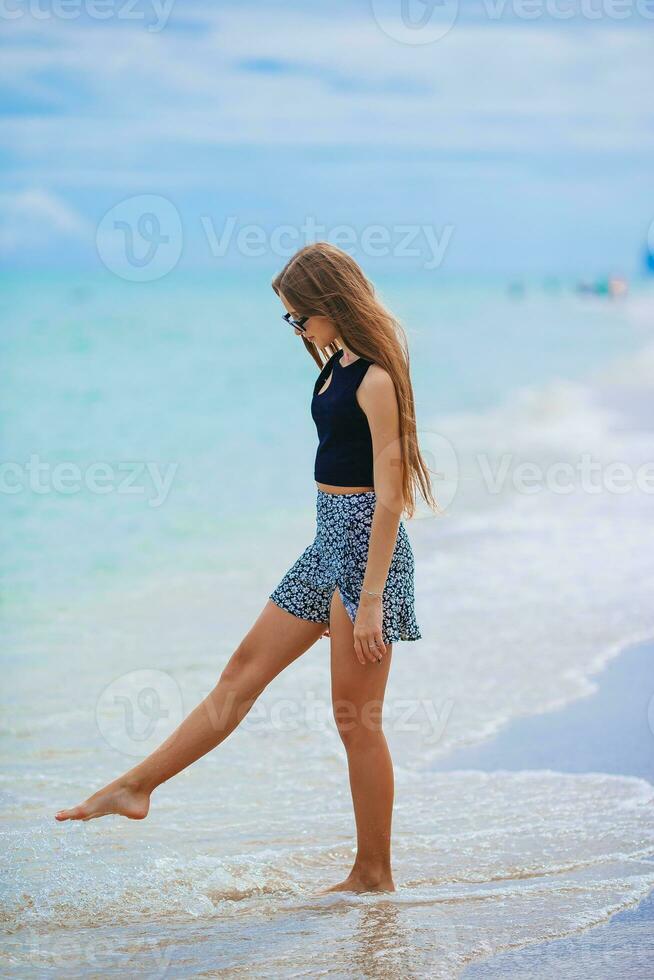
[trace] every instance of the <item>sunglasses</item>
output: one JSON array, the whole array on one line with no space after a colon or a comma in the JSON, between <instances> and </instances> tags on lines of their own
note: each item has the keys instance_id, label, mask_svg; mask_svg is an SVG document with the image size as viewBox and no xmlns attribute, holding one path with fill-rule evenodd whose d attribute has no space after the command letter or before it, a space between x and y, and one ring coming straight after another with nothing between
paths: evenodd
<instances>
[{"instance_id":1,"label":"sunglasses","mask_svg":"<svg viewBox=\"0 0 654 980\"><path fill-rule=\"evenodd\" d=\"M300 331L305 333L306 329L305 325L310 316L303 316L297 319L293 318L290 313L282 314L282 318L290 325L296 329L300 330Z\"/></svg>"}]
</instances>

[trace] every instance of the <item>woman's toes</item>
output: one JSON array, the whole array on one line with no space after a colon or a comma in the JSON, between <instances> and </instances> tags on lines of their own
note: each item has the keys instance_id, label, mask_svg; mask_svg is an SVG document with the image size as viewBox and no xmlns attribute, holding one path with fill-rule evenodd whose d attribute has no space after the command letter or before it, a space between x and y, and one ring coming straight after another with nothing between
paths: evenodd
<instances>
[{"instance_id":1,"label":"woman's toes","mask_svg":"<svg viewBox=\"0 0 654 980\"><path fill-rule=\"evenodd\" d=\"M70 819L76 819L81 817L81 807L76 807L71 809L58 811L55 815L55 818L60 821L64 821Z\"/></svg>"}]
</instances>

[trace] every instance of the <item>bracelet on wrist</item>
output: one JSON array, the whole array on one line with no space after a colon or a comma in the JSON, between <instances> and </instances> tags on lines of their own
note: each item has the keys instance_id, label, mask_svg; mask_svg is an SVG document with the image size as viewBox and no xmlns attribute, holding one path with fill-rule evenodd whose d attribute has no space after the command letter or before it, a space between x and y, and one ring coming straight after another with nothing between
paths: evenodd
<instances>
[{"instance_id":1,"label":"bracelet on wrist","mask_svg":"<svg viewBox=\"0 0 654 980\"><path fill-rule=\"evenodd\" d=\"M361 592L365 593L372 596L379 598L383 598L383 593L374 592L370 590L366 589L362 587Z\"/></svg>"}]
</instances>

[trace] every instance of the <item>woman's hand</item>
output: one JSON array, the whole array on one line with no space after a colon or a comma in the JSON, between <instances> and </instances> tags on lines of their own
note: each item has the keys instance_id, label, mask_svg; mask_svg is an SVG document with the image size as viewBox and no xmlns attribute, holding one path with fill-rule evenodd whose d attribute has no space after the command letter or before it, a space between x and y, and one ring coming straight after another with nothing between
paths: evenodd
<instances>
[{"instance_id":1,"label":"woman's hand","mask_svg":"<svg viewBox=\"0 0 654 980\"><path fill-rule=\"evenodd\" d=\"M383 641L382 632L383 612L382 599L362 593L360 599L354 625L354 641L355 653L360 663L364 665L369 662L374 663L381 661L386 649Z\"/></svg>"}]
</instances>

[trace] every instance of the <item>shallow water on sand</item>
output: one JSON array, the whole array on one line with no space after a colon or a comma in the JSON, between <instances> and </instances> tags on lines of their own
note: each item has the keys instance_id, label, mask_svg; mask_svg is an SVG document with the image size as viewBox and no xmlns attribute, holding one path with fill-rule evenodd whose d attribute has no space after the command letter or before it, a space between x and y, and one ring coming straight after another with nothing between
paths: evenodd
<instances>
[{"instance_id":1,"label":"shallow water on sand","mask_svg":"<svg viewBox=\"0 0 654 980\"><path fill-rule=\"evenodd\" d=\"M134 824L113 817L83 825L56 825L52 813L84 796L150 751L208 690L275 583L314 534L315 490L309 474L315 442L307 407L314 367L264 337L261 349L234 345L233 330L211 336L207 289L189 310L188 292L154 311L98 291L72 318L64 315L65 284L51 284L49 309L60 313L25 324L18 299L9 318L42 340L33 356L25 336L8 332L16 385L41 381L13 438L16 460L38 451L52 459L178 462L178 475L164 504L149 508L146 495L23 492L8 498L19 533L5 552L6 626L11 645L5 668L3 831L11 869L5 884L5 974L14 976L213 975L444 976L486 954L581 930L638 901L654 886L652 786L644 780L598 773L433 771L434 761L456 748L486 739L513 718L547 710L593 691L593 674L629 641L653 634L654 534L651 491L556 487L585 451L606 470L617 462L633 473L654 455L654 358L647 331L650 299L642 294L619 306L589 306L572 297L536 296L515 305L500 294L434 297L389 281L387 299L420 324L439 301L438 320L459 322L415 339L416 387L422 434L437 463L447 459L443 435L454 447L459 467L457 493L445 517L406 522L416 557L417 614L425 640L395 645L384 725L396 768L393 856L397 892L381 896L317 895L318 889L345 877L353 857L354 828L343 749L330 717L328 640L321 640L267 689L236 732L215 752L156 792L149 820ZM520 492L512 480L520 463L560 467L540 492ZM509 476L499 493L490 492L483 475L508 459ZM213 296L227 325L239 306L230 291ZM483 373L479 370L489 324L501 324ZM254 295L251 317L273 316ZM125 322L142 317L128 343ZM234 426L234 398L246 406ZM280 445L279 418L289 440Z\"/></svg>"}]
</instances>

